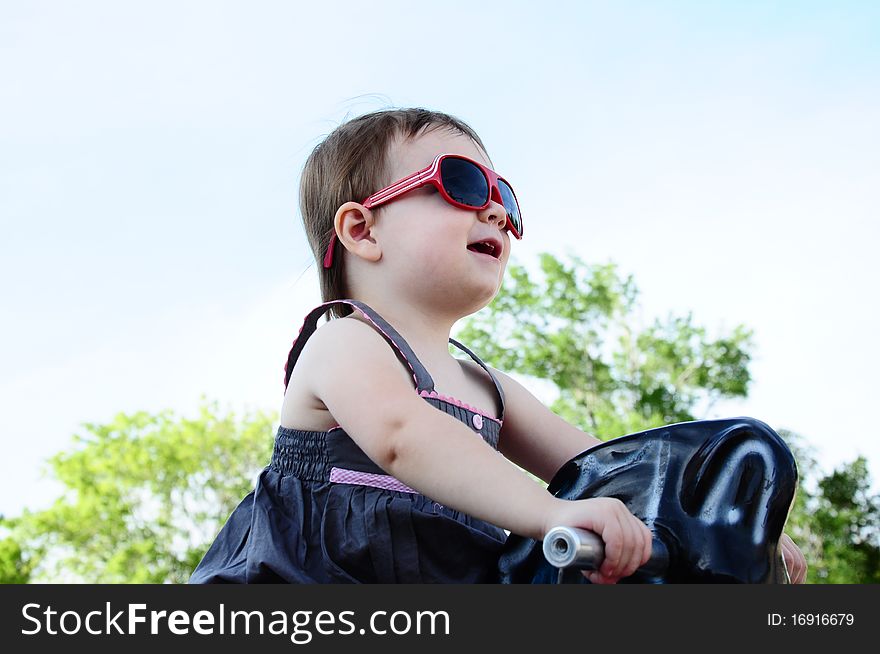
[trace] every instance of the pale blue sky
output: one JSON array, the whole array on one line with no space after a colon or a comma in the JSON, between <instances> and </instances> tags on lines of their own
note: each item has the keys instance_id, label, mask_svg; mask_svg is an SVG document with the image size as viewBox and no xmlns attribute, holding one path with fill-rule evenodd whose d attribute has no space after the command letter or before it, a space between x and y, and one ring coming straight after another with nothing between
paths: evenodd
<instances>
[{"instance_id":1,"label":"pale blue sky","mask_svg":"<svg viewBox=\"0 0 880 654\"><path fill-rule=\"evenodd\" d=\"M870 458L875 484L880 478L880 441L872 425L878 352L878 174L880 170L880 4L872 2L320 2L5 2L0 5L0 268L3 314L0 379L5 455L0 460L0 514L43 506L58 490L39 476L41 460L67 446L81 423L107 421L118 411L173 409L191 413L203 393L227 406L280 409L282 361L307 309L320 301L313 264L296 209L296 183L310 148L345 117L390 105L430 107L460 116L480 133L499 171L515 183L528 225L526 240L514 243L514 256L526 263L542 251L573 252L590 262L616 261L641 287L646 317L693 310L696 321L715 331L743 322L757 332L751 398L715 408L715 415L749 414L803 434L818 450L825 469L862 453Z\"/></svg>"}]
</instances>

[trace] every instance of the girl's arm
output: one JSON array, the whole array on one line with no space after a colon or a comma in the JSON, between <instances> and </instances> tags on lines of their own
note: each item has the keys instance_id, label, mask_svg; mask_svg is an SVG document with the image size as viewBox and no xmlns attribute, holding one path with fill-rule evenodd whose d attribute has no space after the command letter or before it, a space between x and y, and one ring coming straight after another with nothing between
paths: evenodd
<instances>
[{"instance_id":1,"label":"girl's arm","mask_svg":"<svg viewBox=\"0 0 880 654\"><path fill-rule=\"evenodd\" d=\"M562 523L598 532L606 543L606 561L597 580L613 580L630 574L650 556L651 534L616 498L568 501L555 498L505 459L462 422L430 405L414 392L412 375L399 363L387 343L372 328L356 320L337 320L328 322L312 336L303 351L298 366L305 364L309 388L363 451L387 473L434 500L521 535L540 540L548 529Z\"/></svg>"}]
</instances>

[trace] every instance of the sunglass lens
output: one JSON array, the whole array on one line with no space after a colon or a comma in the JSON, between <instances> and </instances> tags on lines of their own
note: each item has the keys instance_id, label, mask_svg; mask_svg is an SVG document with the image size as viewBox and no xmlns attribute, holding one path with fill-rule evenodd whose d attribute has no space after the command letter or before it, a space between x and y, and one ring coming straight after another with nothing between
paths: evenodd
<instances>
[{"instance_id":1,"label":"sunglass lens","mask_svg":"<svg viewBox=\"0 0 880 654\"><path fill-rule=\"evenodd\" d=\"M507 183L500 179L498 179L498 186L502 199L503 205L508 215L508 219L521 237L523 232L522 225L522 220L519 208L518 203L512 190Z\"/></svg>"},{"instance_id":2,"label":"sunglass lens","mask_svg":"<svg viewBox=\"0 0 880 654\"><path fill-rule=\"evenodd\" d=\"M456 201L467 206L478 207L485 205L489 197L489 188L487 179L479 168L465 160L452 157L447 157L441 161L441 176L443 185L447 193Z\"/></svg>"}]
</instances>

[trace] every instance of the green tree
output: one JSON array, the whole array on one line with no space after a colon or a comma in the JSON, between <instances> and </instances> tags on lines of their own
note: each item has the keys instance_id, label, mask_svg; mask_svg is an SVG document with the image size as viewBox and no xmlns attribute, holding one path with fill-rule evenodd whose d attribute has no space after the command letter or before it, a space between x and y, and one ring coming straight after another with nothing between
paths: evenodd
<instances>
[{"instance_id":1,"label":"green tree","mask_svg":"<svg viewBox=\"0 0 880 654\"><path fill-rule=\"evenodd\" d=\"M880 498L870 492L871 483L866 460L859 456L855 461L841 466L817 482L820 492L813 503L815 529L821 535L822 547L822 557L816 569L815 580L828 583L880 583Z\"/></svg>"},{"instance_id":2,"label":"green tree","mask_svg":"<svg viewBox=\"0 0 880 654\"><path fill-rule=\"evenodd\" d=\"M271 453L273 417L257 412L238 417L232 412L221 414L216 404L203 401L196 419L178 417L171 412L120 414L107 424L85 424L86 435L74 437L74 448L50 458L52 474L66 486L66 491L53 505L42 511L24 511L21 516L2 521L9 537L0 543L0 573L5 581L80 581L104 583L185 582L232 509L253 486L256 473L265 466Z\"/></svg>"},{"instance_id":3,"label":"green tree","mask_svg":"<svg viewBox=\"0 0 880 654\"><path fill-rule=\"evenodd\" d=\"M32 570L32 564L26 558L18 541L11 537L0 540L0 583L7 584L20 584L29 582ZM0 527L6 527L5 520L0 520Z\"/></svg>"},{"instance_id":4,"label":"green tree","mask_svg":"<svg viewBox=\"0 0 880 654\"><path fill-rule=\"evenodd\" d=\"M793 452L798 465L800 479L797 497L789 515L786 529L804 552L808 562L807 582L833 584L856 583L880 583L880 496L871 492L871 481L866 459L859 457L852 462L843 464L829 474L825 474L819 469L811 448L805 445L800 435L781 429L779 433Z\"/></svg>"},{"instance_id":5,"label":"green tree","mask_svg":"<svg viewBox=\"0 0 880 654\"><path fill-rule=\"evenodd\" d=\"M745 396L748 391L751 332L741 325L717 339L708 338L705 328L694 324L692 316L670 316L641 329L635 322L638 292L631 277L622 278L613 264L588 265L574 255L566 262L545 252L539 256L540 278L533 281L525 267L511 262L502 290L487 308L467 320L456 336L479 351L488 362L499 369L553 382L559 395L550 408L566 420L602 440L675 422L693 420L695 408L701 404L707 407L719 399Z\"/></svg>"}]
</instances>

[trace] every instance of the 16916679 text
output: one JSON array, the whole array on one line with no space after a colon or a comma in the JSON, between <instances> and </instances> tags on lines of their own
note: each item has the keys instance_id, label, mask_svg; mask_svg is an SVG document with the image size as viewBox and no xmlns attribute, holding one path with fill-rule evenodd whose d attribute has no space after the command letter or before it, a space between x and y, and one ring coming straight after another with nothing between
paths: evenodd
<instances>
[{"instance_id":1,"label":"16916679 text","mask_svg":"<svg viewBox=\"0 0 880 654\"><path fill-rule=\"evenodd\" d=\"M854 614L850 613L826 613L828 612L816 613L799 612L790 614L770 613L767 614L767 625L774 627L807 627L811 626L826 627L846 627L853 626L855 622Z\"/></svg>"}]
</instances>

